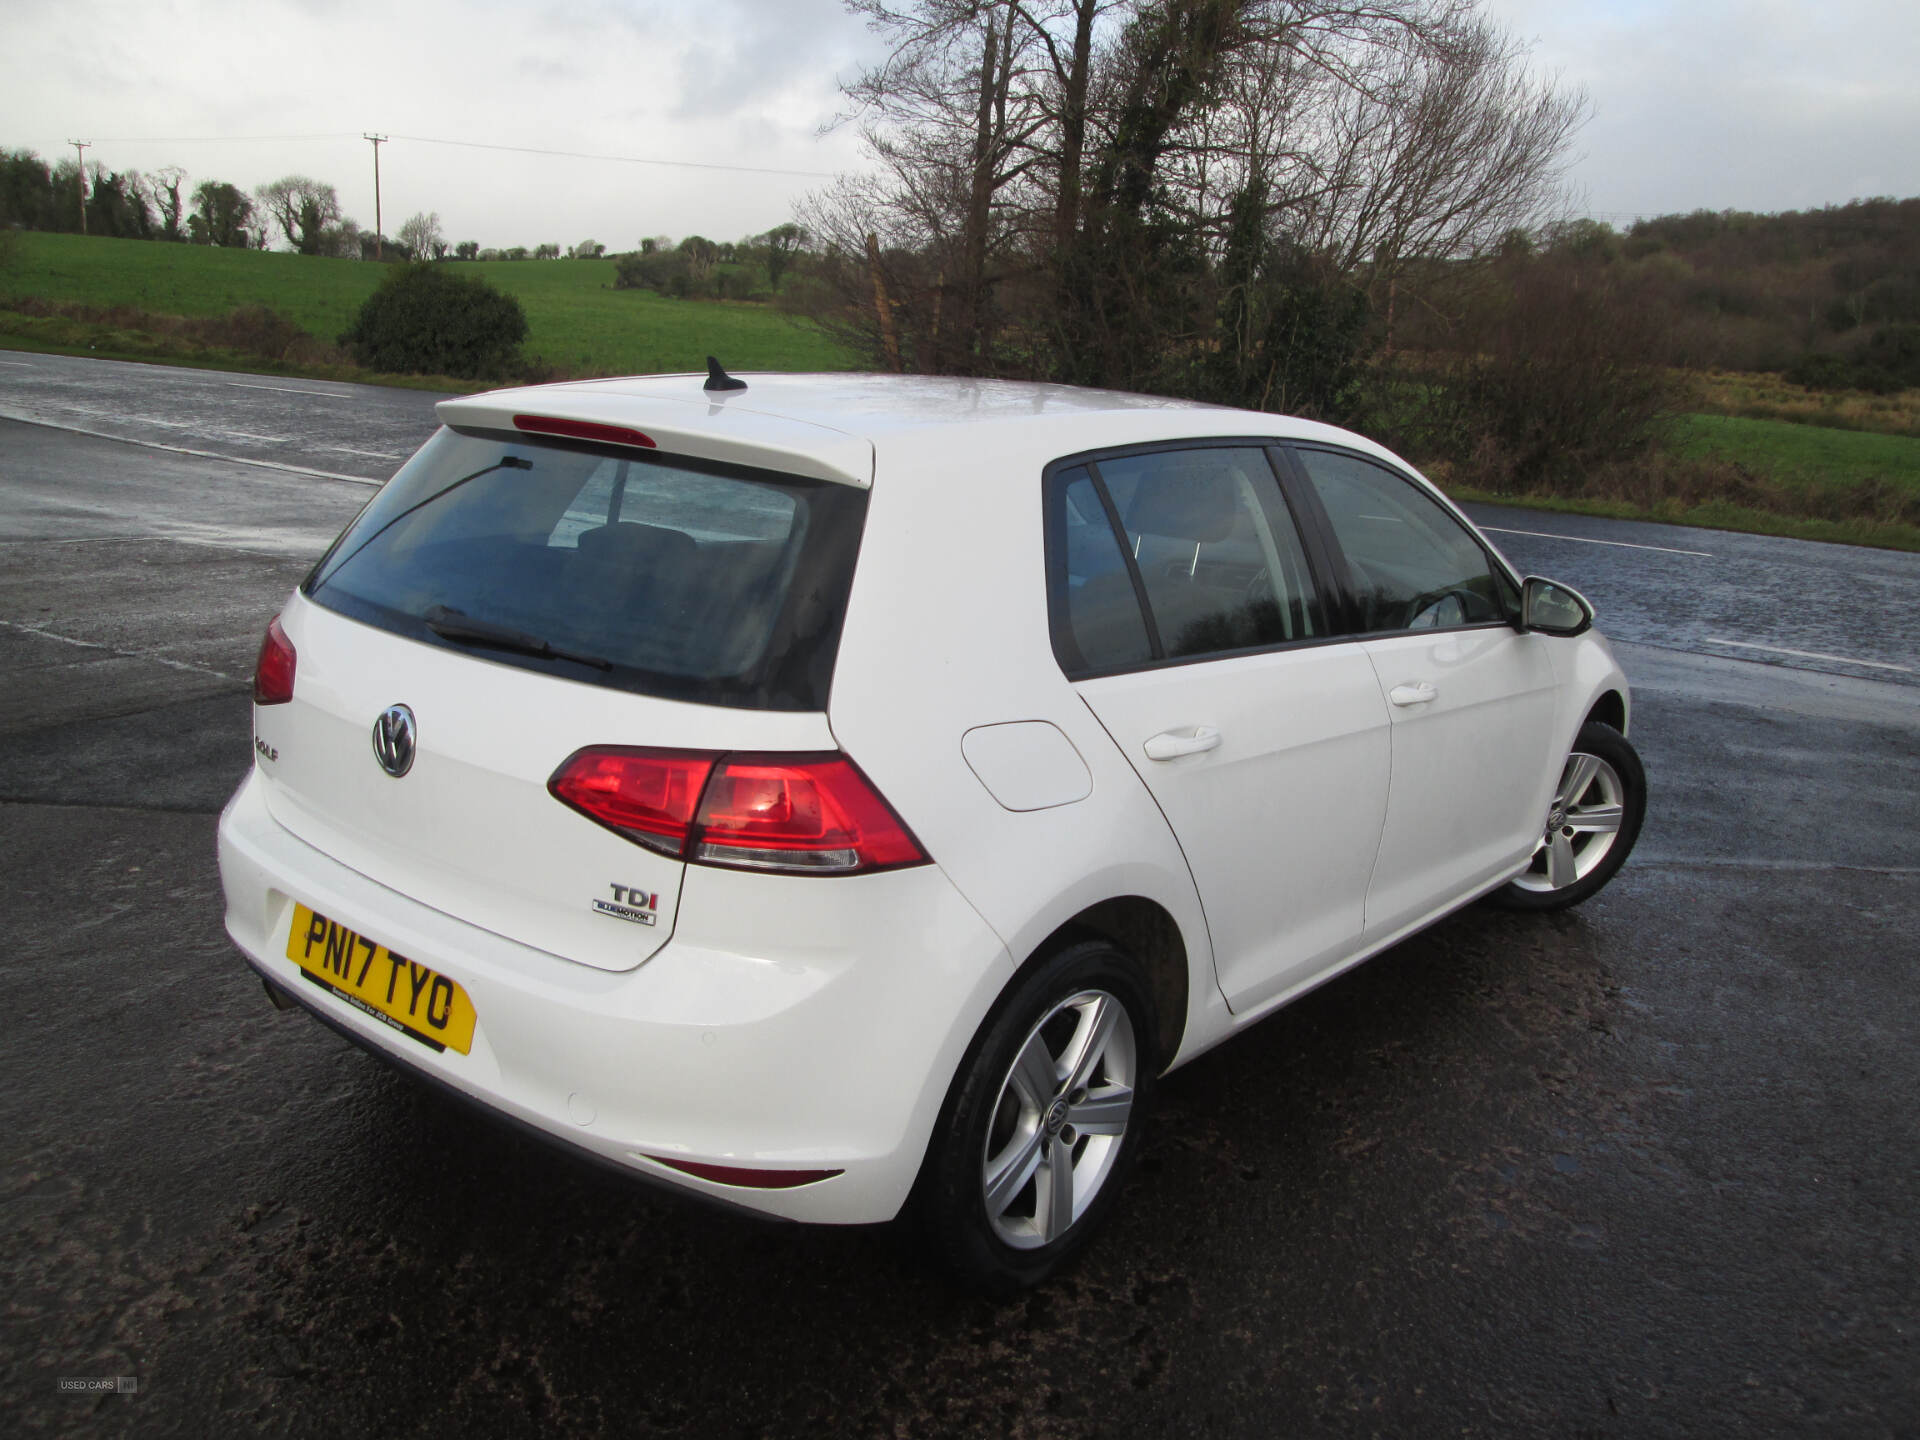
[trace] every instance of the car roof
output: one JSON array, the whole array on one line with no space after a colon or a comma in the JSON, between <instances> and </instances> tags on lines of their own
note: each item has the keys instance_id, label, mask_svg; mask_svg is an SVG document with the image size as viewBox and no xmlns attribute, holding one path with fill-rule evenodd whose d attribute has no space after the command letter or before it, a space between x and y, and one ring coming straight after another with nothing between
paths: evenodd
<instances>
[{"instance_id":1,"label":"car roof","mask_svg":"<svg viewBox=\"0 0 1920 1440\"><path fill-rule=\"evenodd\" d=\"M661 451L767 466L863 486L872 484L875 444L902 433L991 424L1016 424L1046 430L1061 453L1134 442L1150 432L1172 439L1203 435L1263 435L1332 440L1376 449L1358 437L1313 422L1177 399L1037 382L892 374L742 372L743 390L707 392L705 372L579 381L500 390L442 402L436 407L443 423L513 431L517 415L640 429Z\"/></svg>"}]
</instances>

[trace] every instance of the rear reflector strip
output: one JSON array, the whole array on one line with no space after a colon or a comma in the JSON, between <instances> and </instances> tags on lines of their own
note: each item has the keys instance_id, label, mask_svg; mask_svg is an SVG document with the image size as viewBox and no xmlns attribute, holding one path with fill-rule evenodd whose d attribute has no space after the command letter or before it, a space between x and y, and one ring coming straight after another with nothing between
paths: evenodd
<instances>
[{"instance_id":1,"label":"rear reflector strip","mask_svg":"<svg viewBox=\"0 0 1920 1440\"><path fill-rule=\"evenodd\" d=\"M791 1189L832 1178L845 1172L840 1169L806 1170L772 1170L716 1165L646 1154L644 1158L695 1177L730 1186L770 1190Z\"/></svg>"},{"instance_id":2,"label":"rear reflector strip","mask_svg":"<svg viewBox=\"0 0 1920 1440\"><path fill-rule=\"evenodd\" d=\"M512 420L516 428L523 431L644 448L657 448L655 441L643 433L627 427L561 418L516 413Z\"/></svg>"}]
</instances>

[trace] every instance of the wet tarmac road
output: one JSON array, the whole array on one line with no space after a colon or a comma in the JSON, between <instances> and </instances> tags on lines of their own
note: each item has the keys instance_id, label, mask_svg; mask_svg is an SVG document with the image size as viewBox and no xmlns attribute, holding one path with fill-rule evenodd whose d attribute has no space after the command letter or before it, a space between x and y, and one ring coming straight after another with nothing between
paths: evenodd
<instances>
[{"instance_id":1,"label":"wet tarmac road","mask_svg":"<svg viewBox=\"0 0 1920 1440\"><path fill-rule=\"evenodd\" d=\"M1079 1266L1033 1297L999 1307L946 1292L897 1232L764 1226L658 1197L504 1132L395 1075L301 1016L273 1013L220 931L213 814L247 764L246 680L262 623L368 487L0 422L0 874L6 875L0 1064L0 1424L10 1433L564 1434L1910 1435L1920 1432L1919 849L1911 817L1920 794L1920 558L1519 512L1486 512L1488 523L1573 538L1497 537L1523 567L1560 576L1592 595L1636 685L1635 731L1655 792L1635 862L1596 902L1554 921L1472 909L1372 962L1170 1078L1142 1168L1114 1225ZM61 1393L60 1377L137 1376L137 1395ZM243 410L225 428L271 433Z\"/></svg>"}]
</instances>

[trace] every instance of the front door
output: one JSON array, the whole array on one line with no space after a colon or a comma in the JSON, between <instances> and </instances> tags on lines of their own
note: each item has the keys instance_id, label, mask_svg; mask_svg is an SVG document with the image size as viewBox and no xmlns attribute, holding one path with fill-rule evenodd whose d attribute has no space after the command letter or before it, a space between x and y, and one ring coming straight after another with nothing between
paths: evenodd
<instances>
[{"instance_id":1,"label":"front door","mask_svg":"<svg viewBox=\"0 0 1920 1440\"><path fill-rule=\"evenodd\" d=\"M1518 867L1533 852L1561 757L1553 753L1556 691L1547 637L1515 631L1518 589L1470 531L1415 482L1369 459L1348 452L1301 448L1296 452L1338 544L1364 644L1392 725L1392 781L1386 821L1366 907L1366 932L1370 942L1408 927Z\"/></svg>"}]
</instances>

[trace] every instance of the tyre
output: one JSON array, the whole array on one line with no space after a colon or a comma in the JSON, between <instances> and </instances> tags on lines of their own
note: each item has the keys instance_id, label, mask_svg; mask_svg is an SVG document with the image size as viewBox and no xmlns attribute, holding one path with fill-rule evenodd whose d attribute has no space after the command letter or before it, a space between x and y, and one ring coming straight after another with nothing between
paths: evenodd
<instances>
[{"instance_id":1,"label":"tyre","mask_svg":"<svg viewBox=\"0 0 1920 1440\"><path fill-rule=\"evenodd\" d=\"M1580 730L1552 798L1539 844L1528 868L1490 898L1509 908L1538 911L1562 909L1581 903L1610 881L1632 851L1644 818L1646 799L1645 773L1636 751L1621 732L1593 721Z\"/></svg>"},{"instance_id":2,"label":"tyre","mask_svg":"<svg viewBox=\"0 0 1920 1440\"><path fill-rule=\"evenodd\" d=\"M1104 941L1082 941L1055 952L1018 982L977 1038L951 1089L922 1172L917 1215L934 1256L966 1287L1002 1298L1036 1284L1082 1248L1110 1210L1138 1154L1156 1066L1154 1016L1148 989L1134 961Z\"/></svg>"}]
</instances>

